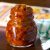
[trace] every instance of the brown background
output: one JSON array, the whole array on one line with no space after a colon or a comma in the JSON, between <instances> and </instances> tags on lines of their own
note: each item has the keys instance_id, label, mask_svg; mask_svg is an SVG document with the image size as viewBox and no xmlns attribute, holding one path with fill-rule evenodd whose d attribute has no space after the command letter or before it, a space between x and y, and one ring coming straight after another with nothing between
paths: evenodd
<instances>
[{"instance_id":1,"label":"brown background","mask_svg":"<svg viewBox=\"0 0 50 50\"><path fill-rule=\"evenodd\" d=\"M0 27L0 50L42 50L41 48L41 44L39 42L41 41L37 40L36 47L34 48L35 47L31 48L24 48L26 49L22 48L21 49L17 48L14 48L9 46L6 41L5 38L6 40L5 36L5 32L3 28L1 28ZM22 3L35 6L47 7L50 7L50 0L0 0L0 2L4 2L17 3L21 3L24 4ZM2 32L1 30L2 29ZM35 48L36 48L37 49L35 49Z\"/></svg>"},{"instance_id":2,"label":"brown background","mask_svg":"<svg viewBox=\"0 0 50 50\"><path fill-rule=\"evenodd\" d=\"M30 5L39 6L46 7L50 7L50 0L0 0L0 2L4 1L5 2L17 3L24 3Z\"/></svg>"}]
</instances>

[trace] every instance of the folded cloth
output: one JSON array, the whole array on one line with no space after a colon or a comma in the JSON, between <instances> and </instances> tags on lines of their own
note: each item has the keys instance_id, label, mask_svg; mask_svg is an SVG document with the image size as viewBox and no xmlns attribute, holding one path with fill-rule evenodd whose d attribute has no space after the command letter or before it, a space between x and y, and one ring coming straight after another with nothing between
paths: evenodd
<instances>
[{"instance_id":1,"label":"folded cloth","mask_svg":"<svg viewBox=\"0 0 50 50\"><path fill-rule=\"evenodd\" d=\"M4 26L5 27L6 26L8 21L9 21L10 9L14 6L16 5L14 4L8 3L0 2L0 26Z\"/></svg>"},{"instance_id":2,"label":"folded cloth","mask_svg":"<svg viewBox=\"0 0 50 50\"><path fill-rule=\"evenodd\" d=\"M2 26L6 27L8 21L9 21L10 9L16 5L16 4L9 3L1 2L0 3L0 26ZM49 19L50 17L50 8L41 7L35 6L30 6L33 8L33 12L34 18L39 20L40 19Z\"/></svg>"},{"instance_id":3,"label":"folded cloth","mask_svg":"<svg viewBox=\"0 0 50 50\"><path fill-rule=\"evenodd\" d=\"M50 40L46 41L46 42L42 44L43 50L48 50L46 49L50 48Z\"/></svg>"}]
</instances>

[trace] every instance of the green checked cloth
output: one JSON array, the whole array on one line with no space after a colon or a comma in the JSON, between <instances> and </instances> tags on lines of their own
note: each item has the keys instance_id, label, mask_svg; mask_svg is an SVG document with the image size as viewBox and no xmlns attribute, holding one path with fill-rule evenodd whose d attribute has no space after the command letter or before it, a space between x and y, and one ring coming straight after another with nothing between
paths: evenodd
<instances>
[{"instance_id":1,"label":"green checked cloth","mask_svg":"<svg viewBox=\"0 0 50 50\"><path fill-rule=\"evenodd\" d=\"M50 39L50 20L48 19L42 19L38 20L36 19L35 21L37 25L38 31L37 29L38 35L40 38L42 42L46 42L46 40Z\"/></svg>"}]
</instances>

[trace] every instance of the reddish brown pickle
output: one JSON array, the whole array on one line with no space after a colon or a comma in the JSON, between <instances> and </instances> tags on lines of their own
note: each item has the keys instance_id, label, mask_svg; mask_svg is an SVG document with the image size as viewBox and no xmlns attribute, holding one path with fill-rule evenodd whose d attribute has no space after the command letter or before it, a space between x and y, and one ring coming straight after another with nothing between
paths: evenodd
<instances>
[{"instance_id":1,"label":"reddish brown pickle","mask_svg":"<svg viewBox=\"0 0 50 50\"><path fill-rule=\"evenodd\" d=\"M22 46L23 47L28 46L32 44L33 44L33 43L36 39L37 31L37 27L34 21L33 20L34 16L33 15L33 11L31 7L27 7L27 6L23 4L18 4L20 5L17 5L11 9L10 14L10 20L7 24L6 31L6 37L9 44L15 47L16 47L20 46L18 47Z\"/></svg>"}]
</instances>

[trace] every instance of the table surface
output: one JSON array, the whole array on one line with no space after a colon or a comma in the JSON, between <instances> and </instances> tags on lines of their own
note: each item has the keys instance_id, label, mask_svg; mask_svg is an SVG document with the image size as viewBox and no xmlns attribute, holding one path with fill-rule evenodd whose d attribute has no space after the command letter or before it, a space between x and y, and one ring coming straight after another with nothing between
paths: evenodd
<instances>
[{"instance_id":1,"label":"table surface","mask_svg":"<svg viewBox=\"0 0 50 50\"><path fill-rule=\"evenodd\" d=\"M6 40L5 35L5 28L0 27L0 50L21 50L19 49L24 50L42 50L41 43L40 39L38 39L35 41L35 45L31 47L27 48L15 48L9 45Z\"/></svg>"}]
</instances>

